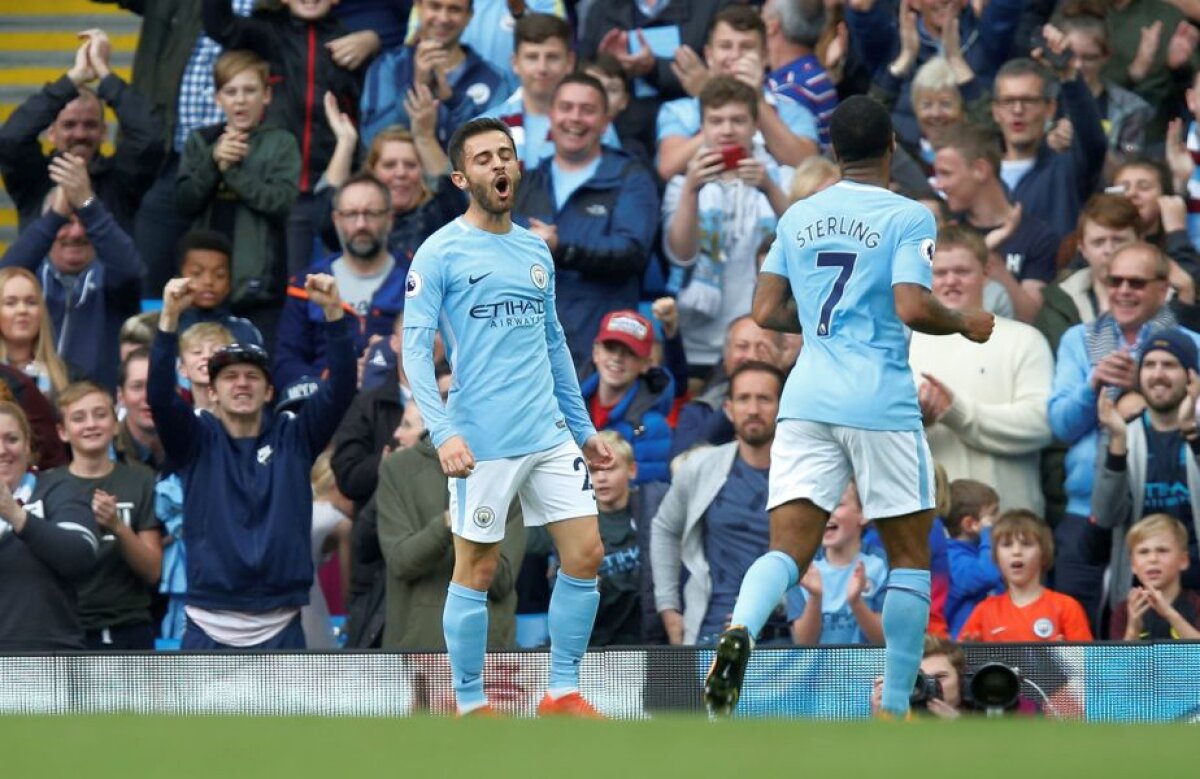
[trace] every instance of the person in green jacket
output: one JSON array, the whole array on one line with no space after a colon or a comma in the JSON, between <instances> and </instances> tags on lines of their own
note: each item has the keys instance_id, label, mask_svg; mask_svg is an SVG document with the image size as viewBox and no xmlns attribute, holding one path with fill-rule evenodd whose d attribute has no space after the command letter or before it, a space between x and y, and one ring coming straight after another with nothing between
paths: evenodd
<instances>
[{"instance_id":1,"label":"person in green jacket","mask_svg":"<svg viewBox=\"0 0 1200 779\"><path fill-rule=\"evenodd\" d=\"M226 116L226 123L193 131L186 142L177 177L176 203L181 213L195 219L195 225L224 233L233 244L231 305L238 314L283 304L286 271L284 233L288 213L297 196L301 162L297 142L290 131L262 124L265 108L271 99L268 63L250 51L226 51L214 64L216 99Z\"/></svg>"},{"instance_id":2,"label":"person in green jacket","mask_svg":"<svg viewBox=\"0 0 1200 779\"><path fill-rule=\"evenodd\" d=\"M383 460L375 500L380 548L387 568L385 624L382 645L385 650L446 650L442 624L444 604L454 565L454 551L448 511L448 482L427 432L413 447L400 449ZM513 501L508 513L498 567L488 593L488 649L516 647L516 579L525 550L526 532L518 500Z\"/></svg>"}]
</instances>

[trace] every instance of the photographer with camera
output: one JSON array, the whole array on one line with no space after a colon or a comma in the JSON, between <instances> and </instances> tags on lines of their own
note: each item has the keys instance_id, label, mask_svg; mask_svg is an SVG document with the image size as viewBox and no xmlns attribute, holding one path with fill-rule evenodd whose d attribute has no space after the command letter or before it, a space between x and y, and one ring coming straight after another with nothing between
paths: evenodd
<instances>
[{"instance_id":1,"label":"photographer with camera","mask_svg":"<svg viewBox=\"0 0 1200 779\"><path fill-rule=\"evenodd\" d=\"M924 710L936 718L951 720L959 718L964 712L963 692L967 679L965 654L960 646L951 640L932 635L926 635L917 681L910 703L913 710ZM882 696L882 677L877 677L874 682L871 700L872 715L878 713Z\"/></svg>"}]
</instances>

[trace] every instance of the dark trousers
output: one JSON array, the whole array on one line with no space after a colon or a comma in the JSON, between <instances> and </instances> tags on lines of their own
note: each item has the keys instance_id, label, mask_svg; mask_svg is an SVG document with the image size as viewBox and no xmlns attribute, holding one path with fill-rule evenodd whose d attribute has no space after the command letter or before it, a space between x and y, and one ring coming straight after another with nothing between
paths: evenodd
<instances>
[{"instance_id":1,"label":"dark trousers","mask_svg":"<svg viewBox=\"0 0 1200 779\"><path fill-rule=\"evenodd\" d=\"M305 650L306 646L300 615L298 613L282 631L267 641L248 647L235 647L218 642L207 634L188 617L181 644L181 650L224 650L228 651L287 650Z\"/></svg>"},{"instance_id":2,"label":"dark trousers","mask_svg":"<svg viewBox=\"0 0 1200 779\"><path fill-rule=\"evenodd\" d=\"M318 212L329 203L325 199L315 197L310 193L300 193L289 212L286 225L287 277L291 277L306 272L314 258L324 254L324 247L317 248L323 215Z\"/></svg>"},{"instance_id":3,"label":"dark trousers","mask_svg":"<svg viewBox=\"0 0 1200 779\"><path fill-rule=\"evenodd\" d=\"M153 623L148 621L128 624L96 630L90 630L85 633L85 645L88 650L119 651L153 650L155 641L155 628Z\"/></svg>"},{"instance_id":4,"label":"dark trousers","mask_svg":"<svg viewBox=\"0 0 1200 779\"><path fill-rule=\"evenodd\" d=\"M147 268L147 274L143 281L142 295L146 298L159 299L167 281L176 275L178 261L176 250L178 242L191 226L192 220L180 215L176 206L175 196L179 157L178 153L170 153L159 175L144 195L135 219L133 241Z\"/></svg>"},{"instance_id":5,"label":"dark trousers","mask_svg":"<svg viewBox=\"0 0 1200 779\"><path fill-rule=\"evenodd\" d=\"M1084 608L1095 632L1099 628L1103 595L1103 577L1111 555L1112 531L1095 525L1088 517L1067 513L1054 529L1056 553L1052 573L1054 589L1079 601Z\"/></svg>"}]
</instances>

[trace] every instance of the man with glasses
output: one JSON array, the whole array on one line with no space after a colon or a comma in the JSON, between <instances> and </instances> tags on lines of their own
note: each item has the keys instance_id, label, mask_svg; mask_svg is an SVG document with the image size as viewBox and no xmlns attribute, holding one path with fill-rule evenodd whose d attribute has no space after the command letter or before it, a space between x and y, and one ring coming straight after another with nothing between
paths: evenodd
<instances>
[{"instance_id":1,"label":"man with glasses","mask_svg":"<svg viewBox=\"0 0 1200 779\"><path fill-rule=\"evenodd\" d=\"M1061 66L1053 73L1031 59L1014 59L1004 64L997 73L994 85L993 116L1000 128L1005 147L1000 174L1014 201L1022 205L1024 213L1036 214L1046 221L1060 239L1073 229L1082 203L1095 188L1105 159L1107 142L1095 102L1072 57L1065 56ZM1066 117L1073 127L1074 135L1070 148L1056 153L1046 142L1048 124L1057 116L1058 98L1060 91ZM1048 25L1045 29L1048 47L1055 56L1067 54L1065 35Z\"/></svg>"},{"instance_id":2,"label":"man with glasses","mask_svg":"<svg viewBox=\"0 0 1200 779\"><path fill-rule=\"evenodd\" d=\"M305 275L328 274L336 278L345 310L359 319L355 334L355 352L361 356L369 346L373 335L384 339L391 334L395 317L403 311L408 262L400 262L387 250L387 238L392 226L392 205L388 188L371 174L363 172L350 177L338 190L333 199L333 220L343 252L315 262L306 273L292 278L288 283L287 294L279 325L273 374L278 387L286 387L304 377L321 377L327 368L326 346L322 324L325 318L320 306L309 300L305 287Z\"/></svg>"},{"instance_id":3,"label":"man with glasses","mask_svg":"<svg viewBox=\"0 0 1200 779\"><path fill-rule=\"evenodd\" d=\"M1101 604L1104 570L1110 550L1109 531L1098 528L1090 520L1099 426L1096 406L1101 392L1111 393L1121 414L1127 418L1140 412L1146 403L1137 392L1137 366L1146 344L1160 331L1178 326L1168 305L1168 258L1155 246L1137 241L1120 249L1109 262L1107 278L1108 310L1089 323L1075 325L1065 333L1059 345L1056 370L1049 407L1049 420L1054 435L1070 446L1066 460L1067 513L1055 528L1055 589L1080 601L1096 628ZM1180 329L1200 345L1200 335Z\"/></svg>"}]
</instances>

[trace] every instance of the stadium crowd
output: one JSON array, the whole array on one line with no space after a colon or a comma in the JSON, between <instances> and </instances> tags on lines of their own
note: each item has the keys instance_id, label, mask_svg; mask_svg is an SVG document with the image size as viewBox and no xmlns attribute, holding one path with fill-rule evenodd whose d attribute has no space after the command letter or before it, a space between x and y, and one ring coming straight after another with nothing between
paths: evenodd
<instances>
[{"instance_id":1,"label":"stadium crowd","mask_svg":"<svg viewBox=\"0 0 1200 779\"><path fill-rule=\"evenodd\" d=\"M933 531L933 635L972 641L1200 639L1200 375L1200 84L1200 5L1188 0L612 0L114 0L143 19L131 84L113 72L106 33L89 29L61 77L27 99L0 128L0 175L20 214L20 231L0 265L0 650L331 647L443 650L442 611L454 563L447 485L399 357L409 266L422 241L464 212L467 196L453 183L446 144L457 125L483 115L509 126L523 170L513 216L545 242L554 258L557 307L588 411L618 458L614 469L579 476L597 498L604 552L594 644L710 644L726 627L746 568L768 549L767 478L781 390L804 340L762 329L749 314L756 275L786 208L839 180L829 154L828 118L841 99L866 93L891 109L897 131L892 188L925 204L939 221L932 291L950 309L986 308L999 316L988 344L913 334L910 362L938 475L938 518ZM879 643L888 560L851 484L828 523L819 557L773 614L758 640L789 645ZM558 557L544 528L525 529L515 501L488 596L489 647L541 646ZM517 320L534 314L519 301L495 300L471 316ZM871 239L854 212L808 230ZM454 392L452 343L435 349L442 398ZM116 142L108 156L106 110L116 116Z\"/></svg>"}]
</instances>

